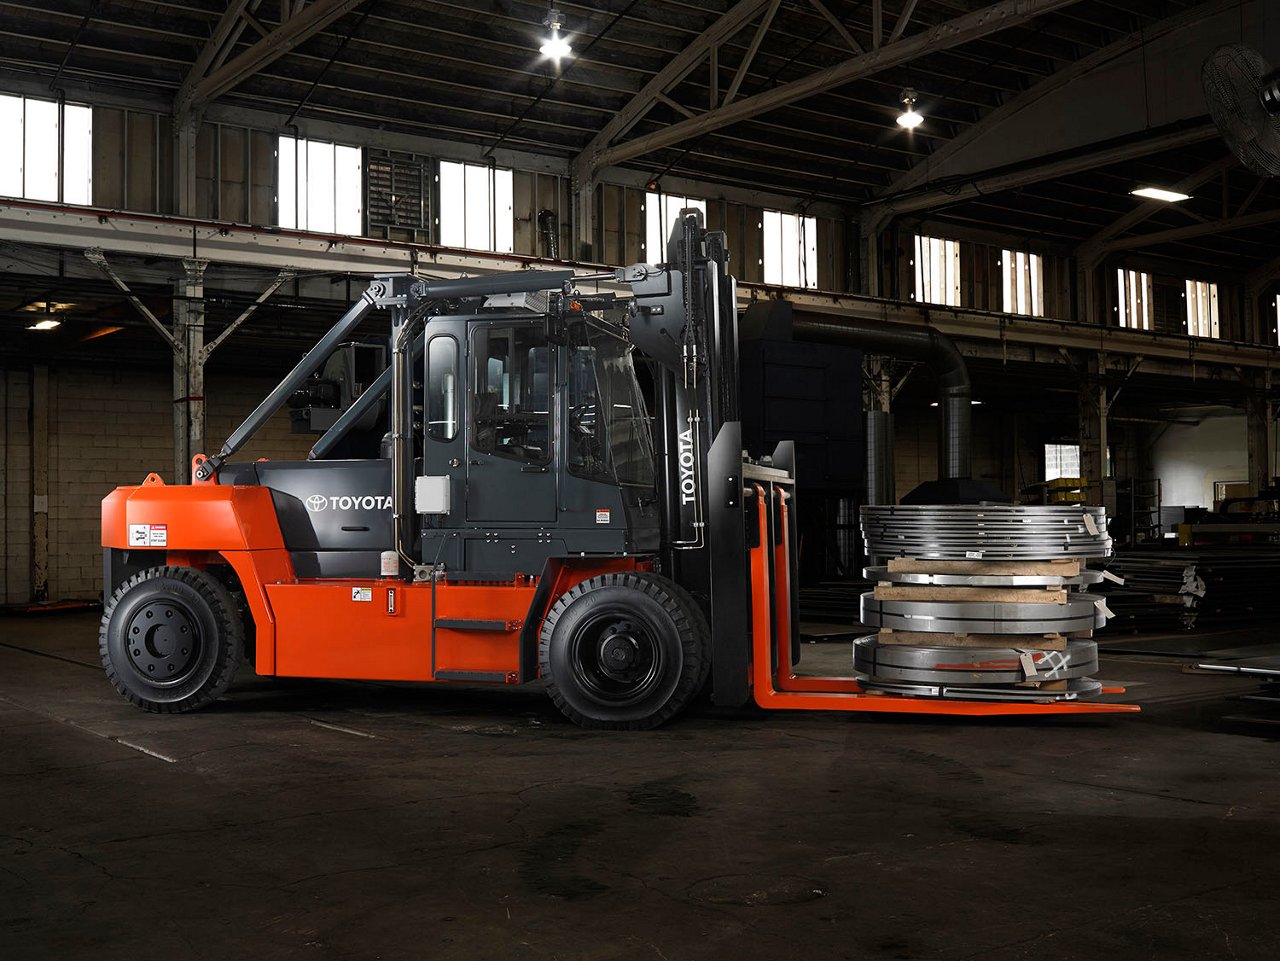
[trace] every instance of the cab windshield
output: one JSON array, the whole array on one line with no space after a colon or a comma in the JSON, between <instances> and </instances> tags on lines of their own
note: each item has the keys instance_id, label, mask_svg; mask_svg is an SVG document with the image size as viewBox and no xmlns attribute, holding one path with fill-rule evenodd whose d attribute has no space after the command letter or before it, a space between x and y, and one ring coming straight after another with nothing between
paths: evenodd
<instances>
[{"instance_id":1,"label":"cab windshield","mask_svg":"<svg viewBox=\"0 0 1280 961\"><path fill-rule=\"evenodd\" d=\"M654 456L649 418L637 380L628 344L615 336L585 324L572 327L569 340L568 387L568 440L567 461L570 472L620 484L650 487L654 486Z\"/></svg>"}]
</instances>

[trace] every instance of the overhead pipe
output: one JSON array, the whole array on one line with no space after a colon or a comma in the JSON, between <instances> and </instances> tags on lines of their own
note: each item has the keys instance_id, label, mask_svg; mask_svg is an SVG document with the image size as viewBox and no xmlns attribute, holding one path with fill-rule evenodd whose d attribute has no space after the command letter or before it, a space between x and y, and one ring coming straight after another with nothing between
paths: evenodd
<instances>
[{"instance_id":1,"label":"overhead pipe","mask_svg":"<svg viewBox=\"0 0 1280 961\"><path fill-rule=\"evenodd\" d=\"M808 314L794 313L792 323L793 336L799 340L854 346L870 353L922 362L930 368L938 382L940 422L938 438L938 476L940 480L963 480L971 478L971 385L965 361L952 340L935 330L876 323L854 318L829 319Z\"/></svg>"}]
</instances>

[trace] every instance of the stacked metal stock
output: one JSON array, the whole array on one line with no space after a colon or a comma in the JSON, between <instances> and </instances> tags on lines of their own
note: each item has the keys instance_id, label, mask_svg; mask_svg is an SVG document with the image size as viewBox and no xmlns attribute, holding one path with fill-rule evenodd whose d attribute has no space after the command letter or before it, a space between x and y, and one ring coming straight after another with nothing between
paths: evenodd
<instances>
[{"instance_id":1,"label":"stacked metal stock","mask_svg":"<svg viewBox=\"0 0 1280 961\"><path fill-rule=\"evenodd\" d=\"M1108 557L1112 548L1103 508L1076 506L955 506L871 506L862 508L861 525L868 555L874 563L864 574L878 586L861 597L861 621L881 632L854 642L854 662L868 689L922 696L1001 700L1043 699L1068 700L1098 694L1102 685L1088 677L1097 670L1097 648L1091 634L1110 616L1102 597L1084 591L1106 575L1086 568L1088 559Z\"/></svg>"}]
</instances>

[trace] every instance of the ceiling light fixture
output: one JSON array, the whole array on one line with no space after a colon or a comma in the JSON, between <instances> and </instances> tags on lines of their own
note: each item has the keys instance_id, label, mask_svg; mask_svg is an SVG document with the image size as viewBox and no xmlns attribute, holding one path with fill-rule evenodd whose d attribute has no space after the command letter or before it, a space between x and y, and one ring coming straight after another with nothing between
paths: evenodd
<instances>
[{"instance_id":1,"label":"ceiling light fixture","mask_svg":"<svg viewBox=\"0 0 1280 961\"><path fill-rule=\"evenodd\" d=\"M1153 200L1168 202L1178 202L1191 199L1191 195L1168 189L1151 186L1143 186L1130 191L1131 195Z\"/></svg>"},{"instance_id":2,"label":"ceiling light fixture","mask_svg":"<svg viewBox=\"0 0 1280 961\"><path fill-rule=\"evenodd\" d=\"M896 119L898 125L908 130L912 130L920 125L924 121L924 117L914 109L918 96L914 88L905 88L901 93L899 98L906 108Z\"/></svg>"},{"instance_id":3,"label":"ceiling light fixture","mask_svg":"<svg viewBox=\"0 0 1280 961\"><path fill-rule=\"evenodd\" d=\"M48 317L26 327L27 330L37 330L42 331L55 329L61 325L61 319L54 317Z\"/></svg>"},{"instance_id":4,"label":"ceiling light fixture","mask_svg":"<svg viewBox=\"0 0 1280 961\"><path fill-rule=\"evenodd\" d=\"M560 29L563 24L563 17L560 11L552 7L549 11L547 16L542 23L549 28L550 34L539 48L539 52L544 56L553 60L558 64L561 59L570 55L572 51L572 47L566 39L560 36Z\"/></svg>"}]
</instances>

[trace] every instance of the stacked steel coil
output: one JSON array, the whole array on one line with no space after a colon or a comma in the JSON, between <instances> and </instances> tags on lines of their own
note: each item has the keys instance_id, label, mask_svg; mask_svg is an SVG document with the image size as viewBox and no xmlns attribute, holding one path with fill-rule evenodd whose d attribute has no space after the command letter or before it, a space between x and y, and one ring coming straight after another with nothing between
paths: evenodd
<instances>
[{"instance_id":1,"label":"stacked steel coil","mask_svg":"<svg viewBox=\"0 0 1280 961\"><path fill-rule=\"evenodd\" d=\"M1106 532L1105 510L1101 507L1061 506L910 505L906 506L885 505L862 507L861 526L868 554L877 557L912 557L969 560L1053 559L1074 557L1097 558L1110 555L1112 543Z\"/></svg>"},{"instance_id":2,"label":"stacked steel coil","mask_svg":"<svg viewBox=\"0 0 1280 961\"><path fill-rule=\"evenodd\" d=\"M1103 508L1076 506L980 506L871 506L862 509L862 528L869 557L888 561L863 572L879 586L861 597L861 621L881 631L854 643L854 660L867 688L917 695L974 699L1073 699L1098 693L1100 685L1088 677L1097 669L1097 649L1091 633L1105 624L1109 611L1101 597L1083 590L1105 576L1084 566L1089 559L1109 556L1111 549Z\"/></svg>"}]
</instances>

